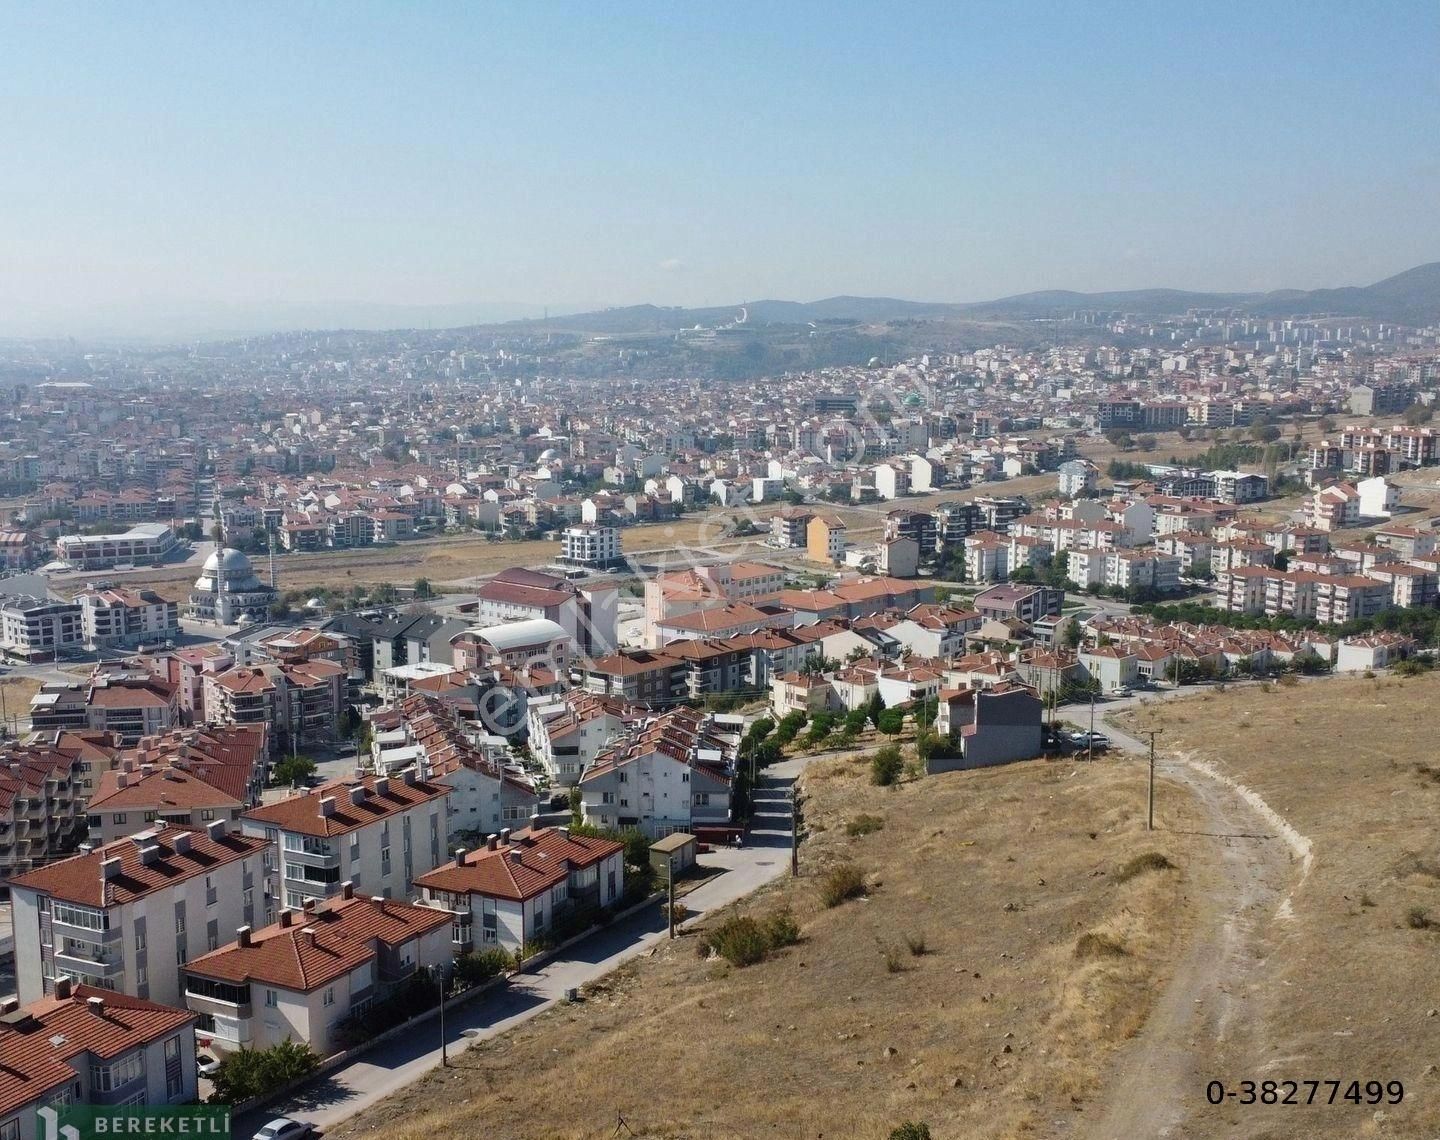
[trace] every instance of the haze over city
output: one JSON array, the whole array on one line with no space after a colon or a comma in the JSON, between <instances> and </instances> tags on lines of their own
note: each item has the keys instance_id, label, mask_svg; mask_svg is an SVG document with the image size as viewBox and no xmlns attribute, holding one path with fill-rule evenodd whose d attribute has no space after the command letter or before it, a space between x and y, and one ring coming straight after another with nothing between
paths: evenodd
<instances>
[{"instance_id":1,"label":"haze over city","mask_svg":"<svg viewBox=\"0 0 1440 1140\"><path fill-rule=\"evenodd\" d=\"M972 302L1035 289L1105 290L1150 287L1244 291L1366 284L1440 255L1435 53L1440 13L1432 3L1320 4L1172 6L782 5L549 4L194 5L10 4L0 14L6 64L0 79L0 334L194 335L292 326L456 324L628 304L723 305L769 297L806 301L838 294Z\"/></svg>"},{"instance_id":2,"label":"haze over city","mask_svg":"<svg viewBox=\"0 0 1440 1140\"><path fill-rule=\"evenodd\" d=\"M187 1134L215 1140L1339 1140L1440 1138L1440 834L1440 420L1440 6L1417 3L946 3L212 2L0 3L0 1140Z\"/></svg>"}]
</instances>

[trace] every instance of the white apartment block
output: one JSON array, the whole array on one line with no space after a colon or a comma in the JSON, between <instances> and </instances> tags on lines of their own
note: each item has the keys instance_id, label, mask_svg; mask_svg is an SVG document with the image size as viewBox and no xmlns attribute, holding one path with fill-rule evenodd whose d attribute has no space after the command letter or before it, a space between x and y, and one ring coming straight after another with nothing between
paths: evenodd
<instances>
[{"instance_id":1,"label":"white apartment block","mask_svg":"<svg viewBox=\"0 0 1440 1140\"><path fill-rule=\"evenodd\" d=\"M54 992L57 977L70 977L79 983L172 1005L181 1004L180 973L184 963L217 947L227 933L265 911L265 840L226 832L224 822L217 821L201 832L161 825L11 879L18 993L24 1003Z\"/></svg>"},{"instance_id":2,"label":"white apartment block","mask_svg":"<svg viewBox=\"0 0 1440 1140\"><path fill-rule=\"evenodd\" d=\"M404 900L410 898L414 879L443 861L447 836L449 785L420 781L412 768L395 777L368 776L331 782L310 791L257 808L241 816L243 833L264 838L276 846L272 874L273 892L284 908L301 908L308 901L339 894L343 881L368 894Z\"/></svg>"}]
</instances>

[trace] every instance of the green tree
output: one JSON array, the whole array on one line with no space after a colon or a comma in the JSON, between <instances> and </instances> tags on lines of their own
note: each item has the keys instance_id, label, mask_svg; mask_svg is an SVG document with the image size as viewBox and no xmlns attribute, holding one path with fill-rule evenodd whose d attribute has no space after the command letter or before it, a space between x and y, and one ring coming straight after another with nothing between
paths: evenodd
<instances>
[{"instance_id":1,"label":"green tree","mask_svg":"<svg viewBox=\"0 0 1440 1140\"><path fill-rule=\"evenodd\" d=\"M290 757L286 757L274 765L272 772L272 778L277 785L288 785L306 783L317 771L317 766L314 760L304 755L298 755Z\"/></svg>"},{"instance_id":2,"label":"green tree","mask_svg":"<svg viewBox=\"0 0 1440 1140\"><path fill-rule=\"evenodd\" d=\"M885 705L877 690L870 698L867 705L867 710L869 718L878 730L880 717L885 710Z\"/></svg>"},{"instance_id":3,"label":"green tree","mask_svg":"<svg viewBox=\"0 0 1440 1140\"><path fill-rule=\"evenodd\" d=\"M892 708L882 711L876 726L879 731L887 735L898 735L903 731L904 721L904 711L898 708Z\"/></svg>"},{"instance_id":4,"label":"green tree","mask_svg":"<svg viewBox=\"0 0 1440 1140\"><path fill-rule=\"evenodd\" d=\"M1080 645L1083 635L1083 631L1080 623L1076 617L1071 616L1063 627L1062 640L1065 647L1074 650Z\"/></svg>"},{"instance_id":5,"label":"green tree","mask_svg":"<svg viewBox=\"0 0 1440 1140\"><path fill-rule=\"evenodd\" d=\"M423 600L433 598L435 595L431 582L427 578L421 577L416 579L413 585L414 598Z\"/></svg>"},{"instance_id":6,"label":"green tree","mask_svg":"<svg viewBox=\"0 0 1440 1140\"><path fill-rule=\"evenodd\" d=\"M903 758L899 747L894 745L886 745L871 756L871 784L878 786L889 786L897 781L903 769Z\"/></svg>"},{"instance_id":7,"label":"green tree","mask_svg":"<svg viewBox=\"0 0 1440 1140\"><path fill-rule=\"evenodd\" d=\"M802 675L813 675L836 671L841 665L835 658L827 657L822 653L811 651L803 660L799 670Z\"/></svg>"},{"instance_id":8,"label":"green tree","mask_svg":"<svg viewBox=\"0 0 1440 1140\"><path fill-rule=\"evenodd\" d=\"M320 1058L309 1045L287 1039L267 1049L257 1050L243 1046L227 1056L212 1079L214 1088L211 1102L231 1104L248 1099L310 1075L319 1066Z\"/></svg>"}]
</instances>

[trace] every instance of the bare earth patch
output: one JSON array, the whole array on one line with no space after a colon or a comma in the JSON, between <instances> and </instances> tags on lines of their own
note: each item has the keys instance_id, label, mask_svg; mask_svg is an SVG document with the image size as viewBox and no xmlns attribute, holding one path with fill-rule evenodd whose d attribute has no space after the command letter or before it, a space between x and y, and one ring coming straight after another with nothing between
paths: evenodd
<instances>
[{"instance_id":1,"label":"bare earth patch","mask_svg":"<svg viewBox=\"0 0 1440 1140\"><path fill-rule=\"evenodd\" d=\"M621 1113L635 1136L658 1138L804 1137L883 1138L903 1119L928 1121L936 1137L999 1137L1049 1133L1094 1107L1106 1054L1138 1032L1184 931L1188 837L1144 832L1144 775L1137 764L1028 763L995 770L937 776L886 791L870 787L864 757L824 761L806 775L802 876L780 882L730 911L762 918L787 905L801 926L801 941L745 968L701 956L694 931L610 976L575 1006L558 1006L518 1029L464 1053L454 1064L330 1132L331 1139L377 1136L395 1140L463 1134L534 1140L612 1137ZM843 862L863 868L869 894L826 909L816 889L826 870ZM864 813L882 818L882 827L851 837L846 825ZM1129 863L1135 872L1122 884L1115 873ZM719 912L704 921L711 930L727 915Z\"/></svg>"},{"instance_id":2,"label":"bare earth patch","mask_svg":"<svg viewBox=\"0 0 1440 1140\"><path fill-rule=\"evenodd\" d=\"M1440 909L1440 760L1435 746L1433 710L1440 699L1440 676L1414 678L1332 679L1264 692L1254 688L1153 704L1130 718L1147 728L1164 728L1161 740L1171 758L1195 760L1263 800L1278 816L1264 826L1286 845L1292 869L1274 915L1254 915L1253 922L1266 923L1263 954L1240 986L1245 1018L1214 1051L1214 1077L1230 1086L1244 1080L1402 1081L1406 1092L1401 1105L1263 1106L1206 1108L1201 1087L1190 1091L1192 1112L1172 1136L1298 1137L1433 1137L1440 1133L1440 985L1435 981L1440 945Z\"/></svg>"}]
</instances>

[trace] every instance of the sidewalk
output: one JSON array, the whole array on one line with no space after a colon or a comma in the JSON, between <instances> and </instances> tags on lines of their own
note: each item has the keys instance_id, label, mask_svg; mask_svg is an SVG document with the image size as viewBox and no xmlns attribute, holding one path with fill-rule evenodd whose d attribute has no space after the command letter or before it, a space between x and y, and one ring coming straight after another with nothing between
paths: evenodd
<instances>
[{"instance_id":1,"label":"sidewalk","mask_svg":"<svg viewBox=\"0 0 1440 1140\"><path fill-rule=\"evenodd\" d=\"M470 1041L461 1034L467 1028L483 1029L477 1040L497 1036L563 999L566 990L597 980L666 937L666 923L658 902L624 920L601 930L533 972L514 976L506 986L446 1014L446 1043L452 1054L462 1051ZM234 1119L232 1131L237 1138L248 1137L270 1119L283 1116L309 1121L321 1129L334 1126L441 1065L439 1020L435 1018L379 1046L351 1064L324 1077L285 1101ZM789 871L791 842L789 793L794 779L808 762L822 757L807 757L782 762L763 773L756 795L756 811L746 846L701 856L702 864L725 869L684 896L692 917L725 906Z\"/></svg>"}]
</instances>

